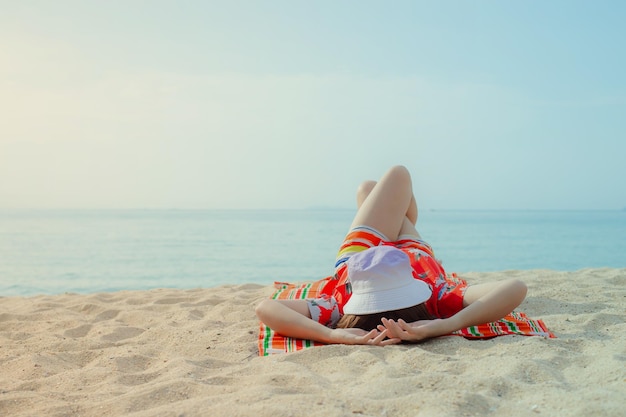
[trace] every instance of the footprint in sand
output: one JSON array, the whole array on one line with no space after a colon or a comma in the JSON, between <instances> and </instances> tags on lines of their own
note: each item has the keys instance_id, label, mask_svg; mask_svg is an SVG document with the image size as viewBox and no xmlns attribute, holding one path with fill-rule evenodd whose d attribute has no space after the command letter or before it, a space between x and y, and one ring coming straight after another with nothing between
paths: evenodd
<instances>
[{"instance_id":1,"label":"footprint in sand","mask_svg":"<svg viewBox=\"0 0 626 417\"><path fill-rule=\"evenodd\" d=\"M96 322L104 321L113 319L114 318L120 313L120 310L106 310L96 316L93 321Z\"/></svg>"},{"instance_id":2,"label":"footprint in sand","mask_svg":"<svg viewBox=\"0 0 626 417\"><path fill-rule=\"evenodd\" d=\"M76 338L80 338L84 337L88 334L92 327L93 326L89 324L85 324L72 329L69 329L64 332L64 336L67 337Z\"/></svg>"},{"instance_id":3,"label":"footprint in sand","mask_svg":"<svg viewBox=\"0 0 626 417\"><path fill-rule=\"evenodd\" d=\"M197 310L193 310L189 311L189 315L188 316L189 320L200 320L204 318L205 317L205 313L203 311L199 310L195 309Z\"/></svg>"},{"instance_id":4,"label":"footprint in sand","mask_svg":"<svg viewBox=\"0 0 626 417\"><path fill-rule=\"evenodd\" d=\"M182 303L187 302L189 301L189 297L167 297L154 301L154 304L161 305L179 304Z\"/></svg>"},{"instance_id":5,"label":"footprint in sand","mask_svg":"<svg viewBox=\"0 0 626 417\"><path fill-rule=\"evenodd\" d=\"M132 327L119 327L112 332L112 333L102 336L101 339L107 341L112 342L116 342L138 336L146 331L143 329Z\"/></svg>"}]
</instances>

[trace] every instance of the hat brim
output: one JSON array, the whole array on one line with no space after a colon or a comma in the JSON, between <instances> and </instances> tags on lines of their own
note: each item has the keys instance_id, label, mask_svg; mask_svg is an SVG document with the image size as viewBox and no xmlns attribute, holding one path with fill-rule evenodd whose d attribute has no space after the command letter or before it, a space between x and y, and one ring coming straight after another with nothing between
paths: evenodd
<instances>
[{"instance_id":1,"label":"hat brim","mask_svg":"<svg viewBox=\"0 0 626 417\"><path fill-rule=\"evenodd\" d=\"M415 279L411 279L407 284L401 287L385 290L372 291L367 293L353 294L343 308L343 313L353 315L362 315L380 313L388 311L392 311L406 308L420 304L428 300L432 294L430 287L422 281Z\"/></svg>"}]
</instances>

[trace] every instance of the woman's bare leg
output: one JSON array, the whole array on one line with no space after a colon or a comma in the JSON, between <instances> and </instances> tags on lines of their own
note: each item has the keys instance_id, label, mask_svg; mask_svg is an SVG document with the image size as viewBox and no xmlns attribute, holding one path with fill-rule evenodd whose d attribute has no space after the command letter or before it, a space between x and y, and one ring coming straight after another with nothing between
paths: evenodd
<instances>
[{"instance_id":1,"label":"woman's bare leg","mask_svg":"<svg viewBox=\"0 0 626 417\"><path fill-rule=\"evenodd\" d=\"M406 213L405 214L405 218L402 223L398 236L407 235L416 236L417 238L421 238L415 227L418 216L418 210L416 201L413 193L411 190L411 199ZM360 209L363 204L377 184L377 181L369 180L364 182L358 187L356 195L357 208ZM390 239L394 240L391 236Z\"/></svg>"},{"instance_id":2,"label":"woman's bare leg","mask_svg":"<svg viewBox=\"0 0 626 417\"><path fill-rule=\"evenodd\" d=\"M410 236L417 239L422 240L422 238L416 228L416 225L409 220L409 219L405 217L402 227L399 233L399 236Z\"/></svg>"},{"instance_id":3,"label":"woman's bare leg","mask_svg":"<svg viewBox=\"0 0 626 417\"><path fill-rule=\"evenodd\" d=\"M390 240L396 240L403 230L406 218L409 213L413 219L417 219L417 209L413 195L411 178L407 169L402 166L394 166L384 175L378 183L370 181L363 183L357 194L357 204L360 205L351 227L362 226L369 226L381 232Z\"/></svg>"},{"instance_id":4,"label":"woman's bare leg","mask_svg":"<svg viewBox=\"0 0 626 417\"><path fill-rule=\"evenodd\" d=\"M362 205L365 200L369 195L377 183L376 181L370 180L365 181L358 187L356 196L357 204L357 209L359 209ZM411 201L407 211L406 216L410 222L415 226L417 221L418 215L418 211L417 204L415 199L414 194L412 194Z\"/></svg>"},{"instance_id":5,"label":"woman's bare leg","mask_svg":"<svg viewBox=\"0 0 626 417\"><path fill-rule=\"evenodd\" d=\"M360 184L357 189L356 198L357 205L357 209L360 209L362 205L365 200L369 195L375 186L376 186L377 182L372 180L367 180Z\"/></svg>"}]
</instances>

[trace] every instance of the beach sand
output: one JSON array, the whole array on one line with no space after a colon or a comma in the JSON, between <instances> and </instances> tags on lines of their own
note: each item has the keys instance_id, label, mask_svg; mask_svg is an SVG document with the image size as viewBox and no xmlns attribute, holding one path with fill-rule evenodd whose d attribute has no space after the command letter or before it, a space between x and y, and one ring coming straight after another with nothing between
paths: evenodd
<instances>
[{"instance_id":1,"label":"beach sand","mask_svg":"<svg viewBox=\"0 0 626 417\"><path fill-rule=\"evenodd\" d=\"M242 285L190 290L167 289L90 294L0 298L0 416L11 416L455 416L486 415L509 416L625 416L626 404L626 269L590 269L573 272L539 271L513 271L461 274L474 284L512 277L520 278L529 284L529 295L520 309L533 318L542 319L557 338L505 336L489 340L467 340L455 336L436 339L421 344L384 347L326 345L290 354L259 357L257 349L258 322L254 314L254 305L272 293L272 286Z\"/></svg>"}]
</instances>

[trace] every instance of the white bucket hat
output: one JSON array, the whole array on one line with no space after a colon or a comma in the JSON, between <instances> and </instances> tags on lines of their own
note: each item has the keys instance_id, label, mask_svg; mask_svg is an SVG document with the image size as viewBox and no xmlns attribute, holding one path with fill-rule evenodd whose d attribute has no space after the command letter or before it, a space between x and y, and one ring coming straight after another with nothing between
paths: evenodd
<instances>
[{"instance_id":1,"label":"white bucket hat","mask_svg":"<svg viewBox=\"0 0 626 417\"><path fill-rule=\"evenodd\" d=\"M429 299L432 293L430 287L424 282L413 277L413 272L408 255L393 246L384 245L370 248L352 256L347 260L348 279L351 284L352 294L343 309L344 314L360 315L378 313L406 308L420 304Z\"/></svg>"}]
</instances>

